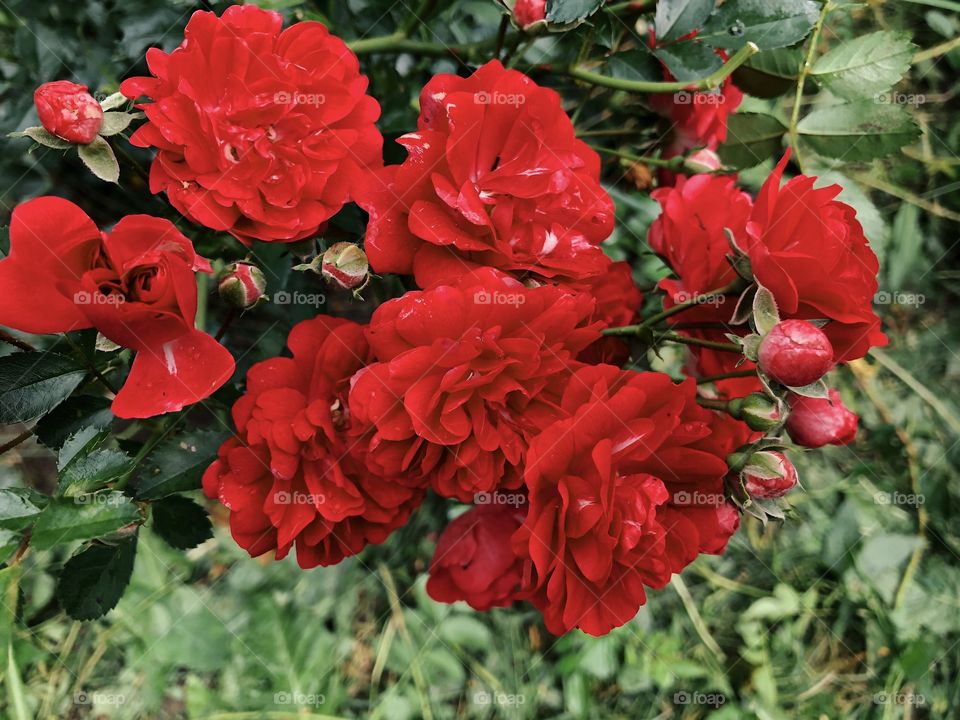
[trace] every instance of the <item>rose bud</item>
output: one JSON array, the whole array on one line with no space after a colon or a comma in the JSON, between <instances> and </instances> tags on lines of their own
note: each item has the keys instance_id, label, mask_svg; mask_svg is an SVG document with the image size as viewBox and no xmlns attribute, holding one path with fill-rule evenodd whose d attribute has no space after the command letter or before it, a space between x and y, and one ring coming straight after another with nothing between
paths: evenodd
<instances>
[{"instance_id":1,"label":"rose bud","mask_svg":"<svg viewBox=\"0 0 960 720\"><path fill-rule=\"evenodd\" d=\"M34 94L34 101L41 124L49 132L72 143L87 144L93 141L97 136L103 122L103 108L89 92L86 86L67 81L47 82L38 87Z\"/></svg>"},{"instance_id":2,"label":"rose bud","mask_svg":"<svg viewBox=\"0 0 960 720\"><path fill-rule=\"evenodd\" d=\"M719 155L706 147L684 158L683 167L684 171L695 174L715 172L721 168L721 161Z\"/></svg>"},{"instance_id":3,"label":"rose bud","mask_svg":"<svg viewBox=\"0 0 960 720\"><path fill-rule=\"evenodd\" d=\"M817 448L828 444L841 445L848 445L855 439L858 423L858 416L844 406L837 391L832 389L829 392L829 399L815 398L792 394L787 398L791 410L786 424L786 428L792 440L799 445L810 448Z\"/></svg>"},{"instance_id":4,"label":"rose bud","mask_svg":"<svg viewBox=\"0 0 960 720\"><path fill-rule=\"evenodd\" d=\"M546 9L546 0L516 0L513 10L513 18L517 25L526 30L536 23L545 21Z\"/></svg>"},{"instance_id":5,"label":"rose bud","mask_svg":"<svg viewBox=\"0 0 960 720\"><path fill-rule=\"evenodd\" d=\"M804 320L785 320L776 324L763 338L759 345L758 354L760 368L775 381L790 387L802 387L817 381L833 367L834 352L830 341L824 332L811 323Z\"/></svg>"},{"instance_id":6,"label":"rose bud","mask_svg":"<svg viewBox=\"0 0 960 720\"><path fill-rule=\"evenodd\" d=\"M798 482L798 475L795 467L781 452L769 451L763 451L753 454L742 472L744 487L750 496L763 499L772 499L782 497L796 486Z\"/></svg>"},{"instance_id":7,"label":"rose bud","mask_svg":"<svg viewBox=\"0 0 960 720\"><path fill-rule=\"evenodd\" d=\"M246 310L253 308L265 299L266 282L263 272L254 264L243 261L238 261L227 265L221 275L218 290L221 297L229 304L237 309Z\"/></svg>"},{"instance_id":8,"label":"rose bud","mask_svg":"<svg viewBox=\"0 0 960 720\"><path fill-rule=\"evenodd\" d=\"M352 289L362 285L367 281L369 267L367 258L363 250L359 246L346 242L337 242L324 252L321 263L321 274L328 281L336 283L340 287L346 289Z\"/></svg>"},{"instance_id":9,"label":"rose bud","mask_svg":"<svg viewBox=\"0 0 960 720\"><path fill-rule=\"evenodd\" d=\"M730 401L729 410L734 416L744 421L750 429L757 431L764 432L775 428L781 424L783 417L778 403L766 395L758 392Z\"/></svg>"}]
</instances>

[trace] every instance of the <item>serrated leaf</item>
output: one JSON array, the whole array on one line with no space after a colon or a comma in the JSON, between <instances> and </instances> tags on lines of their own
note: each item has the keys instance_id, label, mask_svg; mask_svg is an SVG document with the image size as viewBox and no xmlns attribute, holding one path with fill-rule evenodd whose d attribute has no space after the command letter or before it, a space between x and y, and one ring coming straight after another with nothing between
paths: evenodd
<instances>
[{"instance_id":1,"label":"serrated leaf","mask_svg":"<svg viewBox=\"0 0 960 720\"><path fill-rule=\"evenodd\" d=\"M710 15L716 4L715 0L657 0L655 16L655 28L657 43L664 43L670 42L686 35L692 31L700 28Z\"/></svg>"},{"instance_id":2,"label":"serrated leaf","mask_svg":"<svg viewBox=\"0 0 960 720\"><path fill-rule=\"evenodd\" d=\"M562 25L580 22L594 13L603 4L603 0L547 0L545 17L548 22L552 24Z\"/></svg>"},{"instance_id":3,"label":"serrated leaf","mask_svg":"<svg viewBox=\"0 0 960 720\"><path fill-rule=\"evenodd\" d=\"M200 431L187 435L173 438L162 443L149 455L136 479L136 498L148 500L154 500L179 492L196 489L200 486L200 479L203 473L216 457L218 448L226 438L226 434L210 431Z\"/></svg>"},{"instance_id":4,"label":"serrated leaf","mask_svg":"<svg viewBox=\"0 0 960 720\"><path fill-rule=\"evenodd\" d=\"M108 112L104 113L103 120L99 134L100 136L105 137L112 136L120 133L127 129L131 122L138 117L138 113Z\"/></svg>"},{"instance_id":5,"label":"serrated leaf","mask_svg":"<svg viewBox=\"0 0 960 720\"><path fill-rule=\"evenodd\" d=\"M797 129L806 142L818 153L826 157L842 159L848 161L864 161L882 157L895 152L919 136L921 130L901 106L877 103L868 100L822 108L812 112L801 120Z\"/></svg>"},{"instance_id":6,"label":"serrated leaf","mask_svg":"<svg viewBox=\"0 0 960 720\"><path fill-rule=\"evenodd\" d=\"M178 495L172 495L153 503L151 507L152 530L173 547L182 550L193 548L213 536L213 529L207 510L189 498Z\"/></svg>"},{"instance_id":7,"label":"serrated leaf","mask_svg":"<svg viewBox=\"0 0 960 720\"><path fill-rule=\"evenodd\" d=\"M727 49L738 49L751 40L763 51L793 45L806 37L818 19L820 8L813 0L727 0L708 20L697 38L715 47Z\"/></svg>"},{"instance_id":8,"label":"serrated leaf","mask_svg":"<svg viewBox=\"0 0 960 720\"><path fill-rule=\"evenodd\" d=\"M82 381L86 371L69 357L47 352L19 352L0 358L0 424L30 421L44 415L65 400Z\"/></svg>"},{"instance_id":9,"label":"serrated leaf","mask_svg":"<svg viewBox=\"0 0 960 720\"><path fill-rule=\"evenodd\" d=\"M756 290L756 285L751 285L745 289L738 299L730 320L730 325L741 325L748 322L752 314L752 310L753 296Z\"/></svg>"},{"instance_id":10,"label":"serrated leaf","mask_svg":"<svg viewBox=\"0 0 960 720\"><path fill-rule=\"evenodd\" d=\"M775 298L772 292L768 289L759 285L753 299L753 316L754 326L757 332L762 336L769 332L774 326L780 322L779 312Z\"/></svg>"},{"instance_id":11,"label":"serrated leaf","mask_svg":"<svg viewBox=\"0 0 960 720\"><path fill-rule=\"evenodd\" d=\"M695 81L706 77L722 66L723 62L713 49L706 45L693 41L687 41L663 47L654 48L653 53L667 68L677 81Z\"/></svg>"},{"instance_id":12,"label":"serrated leaf","mask_svg":"<svg viewBox=\"0 0 960 720\"><path fill-rule=\"evenodd\" d=\"M58 471L63 471L75 460L88 454L101 445L109 435L108 429L90 426L82 428L68 438L62 445L58 453L58 460L57 465Z\"/></svg>"},{"instance_id":13,"label":"serrated leaf","mask_svg":"<svg viewBox=\"0 0 960 720\"><path fill-rule=\"evenodd\" d=\"M645 48L639 48L614 54L602 67L611 77L636 81L663 81L662 67L655 57Z\"/></svg>"},{"instance_id":14,"label":"serrated leaf","mask_svg":"<svg viewBox=\"0 0 960 720\"><path fill-rule=\"evenodd\" d=\"M760 335L750 334L739 339L744 355L749 360L756 362L758 350L761 339Z\"/></svg>"},{"instance_id":15,"label":"serrated leaf","mask_svg":"<svg viewBox=\"0 0 960 720\"><path fill-rule=\"evenodd\" d=\"M131 469L132 459L121 451L110 449L99 449L74 460L60 474L58 485L58 493L65 496L74 496L100 489L124 476Z\"/></svg>"},{"instance_id":16,"label":"serrated leaf","mask_svg":"<svg viewBox=\"0 0 960 720\"><path fill-rule=\"evenodd\" d=\"M48 448L59 449L69 437L86 427L92 427L98 430L105 428L111 423L114 417L110 409L111 402L104 397L85 395L80 395L69 398L39 420L35 428L35 433L39 441Z\"/></svg>"},{"instance_id":17,"label":"serrated leaf","mask_svg":"<svg viewBox=\"0 0 960 720\"><path fill-rule=\"evenodd\" d=\"M746 63L736 70L733 76L734 82L738 88L755 97L766 98L778 97L794 89L803 57L797 48L779 48L760 53L748 59Z\"/></svg>"},{"instance_id":18,"label":"serrated leaf","mask_svg":"<svg viewBox=\"0 0 960 720\"><path fill-rule=\"evenodd\" d=\"M33 501L28 493L18 488L2 488L0 492L0 528L14 531L19 530L31 524L41 512L42 508Z\"/></svg>"},{"instance_id":19,"label":"serrated leaf","mask_svg":"<svg viewBox=\"0 0 960 720\"><path fill-rule=\"evenodd\" d=\"M810 73L817 83L826 88L835 95L848 99L868 98L885 91L897 84L910 67L912 57L916 46L911 41L907 32L883 31L860 36L837 45L817 60Z\"/></svg>"},{"instance_id":20,"label":"serrated leaf","mask_svg":"<svg viewBox=\"0 0 960 720\"><path fill-rule=\"evenodd\" d=\"M782 139L787 129L778 119L772 116L758 113L737 113L728 117L727 132L727 140L719 146L718 153L724 165L736 169L743 169L751 167L779 153L782 147Z\"/></svg>"},{"instance_id":21,"label":"serrated leaf","mask_svg":"<svg viewBox=\"0 0 960 720\"><path fill-rule=\"evenodd\" d=\"M78 152L82 161L95 176L107 182L116 183L119 178L119 164L112 149L107 141L98 136L91 143L78 146Z\"/></svg>"},{"instance_id":22,"label":"serrated leaf","mask_svg":"<svg viewBox=\"0 0 960 720\"><path fill-rule=\"evenodd\" d=\"M22 131L9 133L7 137L14 138L28 137L40 145L55 149L64 150L71 148L74 144L51 133L44 128L40 126L27 128Z\"/></svg>"},{"instance_id":23,"label":"serrated leaf","mask_svg":"<svg viewBox=\"0 0 960 720\"><path fill-rule=\"evenodd\" d=\"M115 607L129 583L133 570L138 540L134 537L112 545L91 545L73 556L63 567L57 584L56 595L60 605L71 618L78 620L91 620L101 617Z\"/></svg>"},{"instance_id":24,"label":"serrated leaf","mask_svg":"<svg viewBox=\"0 0 960 720\"><path fill-rule=\"evenodd\" d=\"M87 540L112 533L141 519L138 506L120 492L111 491L70 498L54 498L40 514L33 529L31 544L38 549L46 549L56 545L78 540Z\"/></svg>"}]
</instances>

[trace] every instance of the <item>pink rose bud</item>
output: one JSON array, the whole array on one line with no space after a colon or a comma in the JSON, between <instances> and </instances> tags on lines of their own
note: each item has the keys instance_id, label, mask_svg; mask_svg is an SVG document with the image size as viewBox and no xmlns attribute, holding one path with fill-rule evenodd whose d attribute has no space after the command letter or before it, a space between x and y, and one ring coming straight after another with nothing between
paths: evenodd
<instances>
[{"instance_id":1,"label":"pink rose bud","mask_svg":"<svg viewBox=\"0 0 960 720\"><path fill-rule=\"evenodd\" d=\"M798 482L798 477L796 469L783 453L774 451L763 451L754 454L743 470L742 476L745 490L753 497L764 499L772 499L782 497L796 486Z\"/></svg>"},{"instance_id":2,"label":"pink rose bud","mask_svg":"<svg viewBox=\"0 0 960 720\"><path fill-rule=\"evenodd\" d=\"M707 173L716 171L720 169L722 165L719 155L712 150L705 148L690 155L684 160L683 167L686 172L697 174L698 173Z\"/></svg>"},{"instance_id":3,"label":"pink rose bud","mask_svg":"<svg viewBox=\"0 0 960 720\"><path fill-rule=\"evenodd\" d=\"M513 10L513 16L514 20L521 28L526 29L538 22L544 21L546 13L546 0L516 0Z\"/></svg>"},{"instance_id":4,"label":"pink rose bud","mask_svg":"<svg viewBox=\"0 0 960 720\"><path fill-rule=\"evenodd\" d=\"M218 289L220 296L229 304L238 309L246 310L254 307L265 299L266 281L262 271L254 264L244 261L239 261L226 266L220 277Z\"/></svg>"},{"instance_id":5,"label":"pink rose bud","mask_svg":"<svg viewBox=\"0 0 960 720\"><path fill-rule=\"evenodd\" d=\"M829 399L815 398L792 394L787 398L791 411L786 424L786 428L792 440L799 445L810 448L818 448L828 444L841 445L848 445L855 439L859 417L844 406L837 391L830 389Z\"/></svg>"},{"instance_id":6,"label":"pink rose bud","mask_svg":"<svg viewBox=\"0 0 960 720\"><path fill-rule=\"evenodd\" d=\"M69 142L80 144L88 144L96 138L103 122L103 109L88 91L86 86L67 81L56 81L46 83L37 88L34 94L34 101L42 126L49 132Z\"/></svg>"},{"instance_id":7,"label":"pink rose bud","mask_svg":"<svg viewBox=\"0 0 960 720\"><path fill-rule=\"evenodd\" d=\"M751 430L763 432L773 429L780 425L783 419L777 402L762 393L752 393L746 397L733 399L729 405L730 412L737 418L743 420Z\"/></svg>"},{"instance_id":8,"label":"pink rose bud","mask_svg":"<svg viewBox=\"0 0 960 720\"><path fill-rule=\"evenodd\" d=\"M775 325L763 338L759 345L758 356L760 368L775 381L790 387L802 387L816 382L834 366L832 345L826 335L813 324L803 320L784 320Z\"/></svg>"},{"instance_id":9,"label":"pink rose bud","mask_svg":"<svg viewBox=\"0 0 960 720\"><path fill-rule=\"evenodd\" d=\"M351 289L359 287L367 281L369 267L366 255L359 246L346 242L337 242L324 252L321 263L321 274L327 281L332 282L345 289Z\"/></svg>"}]
</instances>

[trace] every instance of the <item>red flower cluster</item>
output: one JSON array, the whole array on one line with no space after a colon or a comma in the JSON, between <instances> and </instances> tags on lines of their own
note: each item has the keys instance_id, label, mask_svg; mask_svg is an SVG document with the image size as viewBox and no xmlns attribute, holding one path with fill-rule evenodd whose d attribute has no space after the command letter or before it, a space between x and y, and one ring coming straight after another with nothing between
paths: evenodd
<instances>
[{"instance_id":1,"label":"red flower cluster","mask_svg":"<svg viewBox=\"0 0 960 720\"><path fill-rule=\"evenodd\" d=\"M402 485L391 477L369 473L348 434L352 416L347 406L350 377L370 359L363 327L346 320L320 316L296 325L287 339L293 358L276 357L254 365L247 374L247 392L232 408L237 433L220 448L218 458L202 477L206 496L218 499L231 510L230 525L235 541L253 556L272 550L280 560L295 543L298 563L305 568L336 563L371 543L381 543L395 529L403 524L423 497L422 491Z\"/></svg>"},{"instance_id":2,"label":"red flower cluster","mask_svg":"<svg viewBox=\"0 0 960 720\"><path fill-rule=\"evenodd\" d=\"M382 137L375 126L380 105L366 93L367 83L355 55L319 22L301 22L281 32L282 15L250 5L229 7L220 18L210 12L195 12L186 27L184 43L170 54L150 48L146 59L153 77L128 78L120 87L127 98L148 97L154 102L140 106L149 120L130 137L134 145L159 149L150 172L151 192L165 192L173 206L188 219L213 229L227 231L244 241L258 240L290 242L311 236L348 201L366 167L381 164Z\"/></svg>"},{"instance_id":3,"label":"red flower cluster","mask_svg":"<svg viewBox=\"0 0 960 720\"><path fill-rule=\"evenodd\" d=\"M114 343L137 352L126 382L113 401L112 410L117 417L140 418L175 411L206 398L229 379L235 367L230 352L194 325L197 303L196 271L211 272L209 263L195 253L192 243L167 220L143 215L126 216L108 233L102 233L84 212L68 200L44 196L16 207L10 226L11 252L0 264L0 324L31 333L57 333L93 327Z\"/></svg>"}]
</instances>

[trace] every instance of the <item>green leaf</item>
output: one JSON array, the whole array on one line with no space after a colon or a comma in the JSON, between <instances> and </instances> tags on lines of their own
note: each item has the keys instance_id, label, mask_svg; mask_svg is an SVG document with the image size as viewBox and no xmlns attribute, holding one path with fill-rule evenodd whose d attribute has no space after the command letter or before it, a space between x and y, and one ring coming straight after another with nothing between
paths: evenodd
<instances>
[{"instance_id":1,"label":"green leaf","mask_svg":"<svg viewBox=\"0 0 960 720\"><path fill-rule=\"evenodd\" d=\"M30 421L44 415L65 400L81 382L85 374L85 370L68 357L46 352L19 352L0 358L0 424Z\"/></svg>"},{"instance_id":2,"label":"green leaf","mask_svg":"<svg viewBox=\"0 0 960 720\"><path fill-rule=\"evenodd\" d=\"M715 7L715 0L659 0L656 5L655 22L655 30L658 43L667 43L677 39L701 27Z\"/></svg>"},{"instance_id":3,"label":"green leaf","mask_svg":"<svg viewBox=\"0 0 960 720\"><path fill-rule=\"evenodd\" d=\"M187 435L173 438L160 444L148 457L136 479L136 498L150 500L158 499L175 493L199 488L202 474L215 458L219 447L227 437L222 433L211 431L199 431Z\"/></svg>"},{"instance_id":4,"label":"green leaf","mask_svg":"<svg viewBox=\"0 0 960 720\"><path fill-rule=\"evenodd\" d=\"M64 565L57 584L56 595L60 605L71 618L78 620L91 620L101 617L115 607L129 583L132 573L136 554L137 540L135 536L114 545L91 545L75 555Z\"/></svg>"},{"instance_id":5,"label":"green leaf","mask_svg":"<svg viewBox=\"0 0 960 720\"><path fill-rule=\"evenodd\" d=\"M877 103L868 100L822 108L814 111L801 120L797 129L807 143L818 153L826 157L841 159L849 162L869 160L890 155L919 136L920 130L908 113L901 106Z\"/></svg>"},{"instance_id":6,"label":"green leaf","mask_svg":"<svg viewBox=\"0 0 960 720\"><path fill-rule=\"evenodd\" d=\"M185 550L195 547L213 536L213 528L208 514L204 508L189 498L177 494L162 499L152 504L151 508L152 526L153 531L174 548Z\"/></svg>"},{"instance_id":7,"label":"green leaf","mask_svg":"<svg viewBox=\"0 0 960 720\"><path fill-rule=\"evenodd\" d=\"M894 220L892 237L896 240L886 268L887 288L897 292L903 290L905 279L911 276L911 272L922 257L923 234L919 224L920 213L918 207L909 203L903 203L898 210Z\"/></svg>"},{"instance_id":8,"label":"green leaf","mask_svg":"<svg viewBox=\"0 0 960 720\"><path fill-rule=\"evenodd\" d=\"M780 320L777 304L773 293L768 289L762 286L758 286L753 301L753 320L757 333L762 336L769 332Z\"/></svg>"},{"instance_id":9,"label":"green leaf","mask_svg":"<svg viewBox=\"0 0 960 720\"><path fill-rule=\"evenodd\" d=\"M54 498L38 517L32 535L32 545L40 550L77 540L86 540L107 535L141 519L138 506L120 492L110 491L71 498Z\"/></svg>"},{"instance_id":10,"label":"green leaf","mask_svg":"<svg viewBox=\"0 0 960 720\"><path fill-rule=\"evenodd\" d=\"M762 51L792 45L806 37L818 19L820 8L813 0L727 0L707 22L697 38L715 47L727 49L738 49L750 41L754 42Z\"/></svg>"},{"instance_id":11,"label":"green leaf","mask_svg":"<svg viewBox=\"0 0 960 720\"><path fill-rule=\"evenodd\" d=\"M736 169L742 169L752 167L774 155L778 155L782 147L782 139L787 129L776 117L757 113L737 113L729 116L727 140L718 149L718 153L724 165Z\"/></svg>"},{"instance_id":12,"label":"green leaf","mask_svg":"<svg viewBox=\"0 0 960 720\"><path fill-rule=\"evenodd\" d=\"M110 434L107 429L92 427L84 427L66 440L59 450L57 467L61 472L77 459L89 454L103 443Z\"/></svg>"},{"instance_id":13,"label":"green leaf","mask_svg":"<svg viewBox=\"0 0 960 720\"><path fill-rule=\"evenodd\" d=\"M0 528L7 530L19 530L31 524L40 513L42 509L31 497L29 491L19 488L2 488L0 492Z\"/></svg>"},{"instance_id":14,"label":"green leaf","mask_svg":"<svg viewBox=\"0 0 960 720\"><path fill-rule=\"evenodd\" d=\"M795 88L802 59L800 51L794 48L779 48L759 53L752 57L743 65L734 72L733 79L737 87L754 97L765 98L778 97Z\"/></svg>"},{"instance_id":15,"label":"green leaf","mask_svg":"<svg viewBox=\"0 0 960 720\"><path fill-rule=\"evenodd\" d=\"M678 81L699 80L708 76L722 66L723 62L713 49L708 46L698 42L684 42L654 49L653 53L669 70Z\"/></svg>"},{"instance_id":16,"label":"green leaf","mask_svg":"<svg viewBox=\"0 0 960 720\"><path fill-rule=\"evenodd\" d=\"M824 380L820 379L812 383L803 387L791 386L789 389L795 394L816 399L829 399L829 389Z\"/></svg>"},{"instance_id":17,"label":"green leaf","mask_svg":"<svg viewBox=\"0 0 960 720\"><path fill-rule=\"evenodd\" d=\"M22 540L22 534L13 530L0 529L0 563L7 562L19 546Z\"/></svg>"},{"instance_id":18,"label":"green leaf","mask_svg":"<svg viewBox=\"0 0 960 720\"><path fill-rule=\"evenodd\" d=\"M112 136L123 132L130 124L130 123L141 115L137 113L108 112L104 114L99 135L103 137Z\"/></svg>"},{"instance_id":19,"label":"green leaf","mask_svg":"<svg viewBox=\"0 0 960 720\"><path fill-rule=\"evenodd\" d=\"M124 476L132 466L132 459L121 451L110 449L99 449L74 459L59 475L58 493L65 496L74 496L100 489Z\"/></svg>"},{"instance_id":20,"label":"green leaf","mask_svg":"<svg viewBox=\"0 0 960 720\"><path fill-rule=\"evenodd\" d=\"M64 150L69 149L74 144L51 133L42 127L31 127L22 131L9 133L7 137L14 138L27 137L33 140L40 145L55 149Z\"/></svg>"},{"instance_id":21,"label":"green leaf","mask_svg":"<svg viewBox=\"0 0 960 720\"><path fill-rule=\"evenodd\" d=\"M603 0L547 0L546 7L546 20L550 23L560 25L580 22L594 13L603 4Z\"/></svg>"},{"instance_id":22,"label":"green leaf","mask_svg":"<svg viewBox=\"0 0 960 720\"><path fill-rule=\"evenodd\" d=\"M662 67L655 57L646 48L638 48L627 51L616 53L602 66L611 77L637 81L663 81Z\"/></svg>"},{"instance_id":23,"label":"green leaf","mask_svg":"<svg viewBox=\"0 0 960 720\"><path fill-rule=\"evenodd\" d=\"M105 428L115 419L110 409L111 402L103 397L87 395L78 395L68 399L38 421L34 431L39 441L48 448L59 449L69 437L86 427L92 427L98 430Z\"/></svg>"},{"instance_id":24,"label":"green leaf","mask_svg":"<svg viewBox=\"0 0 960 720\"><path fill-rule=\"evenodd\" d=\"M886 91L899 82L908 69L916 46L911 42L909 32L882 31L861 36L845 42L833 48L817 60L810 74L819 84L838 96L848 99L868 98Z\"/></svg>"},{"instance_id":25,"label":"green leaf","mask_svg":"<svg viewBox=\"0 0 960 720\"><path fill-rule=\"evenodd\" d=\"M108 96L100 102L101 108L106 112L122 106L128 102L128 100L122 93L118 92Z\"/></svg>"},{"instance_id":26,"label":"green leaf","mask_svg":"<svg viewBox=\"0 0 960 720\"><path fill-rule=\"evenodd\" d=\"M116 183L119 178L119 165L112 149L107 141L98 136L91 143L78 146L78 152L82 161L95 176L107 182Z\"/></svg>"}]
</instances>

